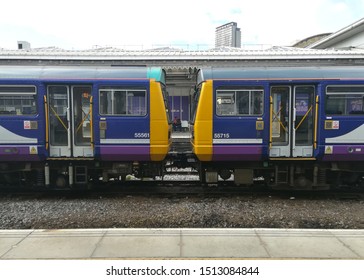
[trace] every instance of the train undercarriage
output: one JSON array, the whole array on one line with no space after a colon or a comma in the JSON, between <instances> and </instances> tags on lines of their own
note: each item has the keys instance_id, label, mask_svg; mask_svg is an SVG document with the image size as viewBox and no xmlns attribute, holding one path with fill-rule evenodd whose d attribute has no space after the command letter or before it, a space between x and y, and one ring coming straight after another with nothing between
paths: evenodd
<instances>
[{"instance_id":1,"label":"train undercarriage","mask_svg":"<svg viewBox=\"0 0 364 280\"><path fill-rule=\"evenodd\" d=\"M73 161L69 159L47 161L46 163L0 163L0 186L27 186L39 188L55 188L59 189L76 188L91 188L105 183L118 181L122 183L130 176L134 178L152 178L163 175L163 164L159 162L100 162L92 160L77 160Z\"/></svg>"},{"instance_id":2,"label":"train undercarriage","mask_svg":"<svg viewBox=\"0 0 364 280\"><path fill-rule=\"evenodd\" d=\"M327 190L339 187L364 187L364 167L347 162L332 162L322 163L307 161L267 161L253 163L249 162L221 162L217 163L199 162L190 154L178 155L169 156L164 162L100 162L92 160L79 160L75 161L65 160L56 160L43 163L0 163L0 186L29 186L41 188L45 187L61 189L74 188L90 188L111 182L123 183L131 178L137 180L145 178L152 180L162 180L167 175L174 174L181 170L187 169L196 174L194 178L202 184L211 185L218 185L224 182L229 182L236 186L247 187L262 186L273 189L306 190Z\"/></svg>"},{"instance_id":3,"label":"train undercarriage","mask_svg":"<svg viewBox=\"0 0 364 280\"><path fill-rule=\"evenodd\" d=\"M327 190L337 187L364 187L364 168L359 166L352 168L353 164L349 162L339 163L334 162L326 163L299 162L295 161L291 162L285 161L269 161L271 162L253 163L240 163L222 162L218 164L204 163L200 164L199 171L201 181L205 183L217 183L221 180L233 180L235 185L242 186L264 185L270 188L275 189L310 190Z\"/></svg>"}]
</instances>

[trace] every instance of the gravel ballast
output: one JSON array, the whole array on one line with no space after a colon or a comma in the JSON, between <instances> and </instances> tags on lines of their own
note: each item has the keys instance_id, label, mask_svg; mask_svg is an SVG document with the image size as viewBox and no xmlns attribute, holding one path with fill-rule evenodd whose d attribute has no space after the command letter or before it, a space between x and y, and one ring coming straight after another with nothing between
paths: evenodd
<instances>
[{"instance_id":1,"label":"gravel ballast","mask_svg":"<svg viewBox=\"0 0 364 280\"><path fill-rule=\"evenodd\" d=\"M364 229L364 201L360 199L318 198L302 198L291 196L259 195L245 195L234 197L159 197L98 195L93 197L86 196L70 197L65 196L55 197L18 197L14 195L3 195L0 199L0 229L55 229L78 228L291 228Z\"/></svg>"}]
</instances>

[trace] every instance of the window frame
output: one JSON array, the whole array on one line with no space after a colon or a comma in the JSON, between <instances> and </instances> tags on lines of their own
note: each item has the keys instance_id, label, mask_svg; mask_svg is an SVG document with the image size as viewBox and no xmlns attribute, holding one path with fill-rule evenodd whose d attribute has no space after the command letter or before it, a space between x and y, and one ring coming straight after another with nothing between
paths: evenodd
<instances>
[{"instance_id":1,"label":"window frame","mask_svg":"<svg viewBox=\"0 0 364 280\"><path fill-rule=\"evenodd\" d=\"M0 116L34 116L38 114L38 96L37 87L34 85L22 85L0 84ZM14 113L10 113L14 111L9 111L9 113L6 113L9 110L5 110L5 108L11 106L15 109ZM31 113L23 113L25 108L30 108ZM6 104L6 101L9 101L10 99L13 104ZM30 105L24 104L25 100L31 103ZM14 105L15 101L20 101L20 104L15 104ZM22 97L34 97L30 98L22 99ZM3 98L6 97L16 97L16 99L12 98ZM28 88L28 91L19 89L25 89ZM7 92L6 89L10 89ZM2 107L4 110L1 110ZM34 91L30 90L33 89Z\"/></svg>"},{"instance_id":2,"label":"window frame","mask_svg":"<svg viewBox=\"0 0 364 280\"><path fill-rule=\"evenodd\" d=\"M364 116L364 85L327 85L325 89L325 105L324 109L325 111L325 115L332 116ZM337 113L332 113L328 112L328 104L329 104L328 100L330 96L334 96L339 97L345 102L344 107L342 107L346 110L343 112L338 110ZM350 99L360 99L361 101L361 110L358 110L348 111L348 108ZM329 92L330 87L335 89L337 90L341 88L347 90L339 91ZM355 89L355 88L359 89L362 88L362 91L348 91L348 89ZM341 105L340 101L339 106Z\"/></svg>"},{"instance_id":3,"label":"window frame","mask_svg":"<svg viewBox=\"0 0 364 280\"><path fill-rule=\"evenodd\" d=\"M147 109L148 101L148 92L146 88L138 87L132 88L134 87L105 86L104 87L100 87L98 90L99 106L99 114L100 116L117 117L145 117L148 113L148 107ZM137 92L144 93L144 112L141 113L143 114L132 114L128 113L128 109L133 106L129 106L128 95L128 94L133 92ZM114 94L118 92L125 92L125 113L115 113L115 105L117 101ZM103 105L101 95L102 92L106 92L107 94L111 94L111 113L106 112L106 113L102 111L102 107Z\"/></svg>"},{"instance_id":4,"label":"window frame","mask_svg":"<svg viewBox=\"0 0 364 280\"><path fill-rule=\"evenodd\" d=\"M215 90L215 114L219 117L258 117L264 115L264 98L265 90L263 86L244 86L240 87L239 86L235 87L220 87ZM227 96L230 95L235 98L231 104L234 104L234 110L232 114L222 114L221 111L219 113L218 106L219 106L218 101L219 94L224 94L225 92ZM238 106L239 102L239 98L243 99L246 95L240 93L247 92L248 94L248 104L247 108L249 113L239 113L239 108ZM254 106L255 94L259 93L261 105L260 103L260 113L254 113L255 108Z\"/></svg>"}]
</instances>

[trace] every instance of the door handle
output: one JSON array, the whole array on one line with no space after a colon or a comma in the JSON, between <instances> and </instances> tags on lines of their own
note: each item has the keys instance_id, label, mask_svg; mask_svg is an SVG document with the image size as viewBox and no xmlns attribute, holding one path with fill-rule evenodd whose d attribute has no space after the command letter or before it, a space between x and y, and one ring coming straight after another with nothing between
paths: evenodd
<instances>
[{"instance_id":1,"label":"door handle","mask_svg":"<svg viewBox=\"0 0 364 280\"><path fill-rule=\"evenodd\" d=\"M293 108L293 122L297 121L296 120L296 108Z\"/></svg>"},{"instance_id":2,"label":"door handle","mask_svg":"<svg viewBox=\"0 0 364 280\"><path fill-rule=\"evenodd\" d=\"M70 122L70 109L68 106L66 110L67 112L67 121Z\"/></svg>"}]
</instances>

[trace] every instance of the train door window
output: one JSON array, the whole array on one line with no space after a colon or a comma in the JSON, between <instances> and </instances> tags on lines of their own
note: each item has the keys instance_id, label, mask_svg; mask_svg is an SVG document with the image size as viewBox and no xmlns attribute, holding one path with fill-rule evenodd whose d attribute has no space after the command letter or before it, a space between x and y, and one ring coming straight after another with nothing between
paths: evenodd
<instances>
[{"instance_id":1,"label":"train door window","mask_svg":"<svg viewBox=\"0 0 364 280\"><path fill-rule=\"evenodd\" d=\"M328 86L326 90L326 100L325 113L328 115L363 115L364 113L363 103L364 95L364 86Z\"/></svg>"},{"instance_id":2,"label":"train door window","mask_svg":"<svg viewBox=\"0 0 364 280\"><path fill-rule=\"evenodd\" d=\"M49 102L49 112L50 134L50 144L56 146L68 146L68 139L69 141L68 132L69 126L67 113L68 103L68 86L48 86Z\"/></svg>"},{"instance_id":3,"label":"train door window","mask_svg":"<svg viewBox=\"0 0 364 280\"><path fill-rule=\"evenodd\" d=\"M314 108L313 110L315 88L312 86L297 86L294 88L295 92L294 99L295 97L295 110L296 114L295 125L295 145L312 145L313 141L313 124Z\"/></svg>"},{"instance_id":4,"label":"train door window","mask_svg":"<svg viewBox=\"0 0 364 280\"><path fill-rule=\"evenodd\" d=\"M91 87L77 86L72 87L73 101L73 115L74 143L79 146L90 145L91 133L91 109L90 105L91 93Z\"/></svg>"},{"instance_id":5,"label":"train door window","mask_svg":"<svg viewBox=\"0 0 364 280\"><path fill-rule=\"evenodd\" d=\"M289 107L290 101L290 87L280 86L282 87L271 87L271 96L273 100L272 133L272 139L273 145L288 145L290 128L289 125L289 120L290 114L289 110L290 106Z\"/></svg>"},{"instance_id":6,"label":"train door window","mask_svg":"<svg viewBox=\"0 0 364 280\"><path fill-rule=\"evenodd\" d=\"M33 115L37 114L36 97L36 86L14 86L8 85L10 86L0 86L0 115Z\"/></svg>"}]
</instances>

